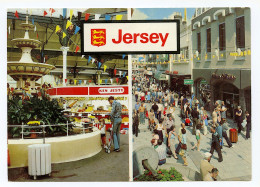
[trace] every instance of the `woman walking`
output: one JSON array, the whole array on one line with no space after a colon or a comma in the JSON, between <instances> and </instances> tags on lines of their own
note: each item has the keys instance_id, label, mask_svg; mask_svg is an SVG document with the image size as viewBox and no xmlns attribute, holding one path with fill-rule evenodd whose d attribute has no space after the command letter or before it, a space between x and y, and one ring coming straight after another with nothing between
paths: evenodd
<instances>
[{"instance_id":1,"label":"woman walking","mask_svg":"<svg viewBox=\"0 0 260 187\"><path fill-rule=\"evenodd\" d=\"M145 124L145 108L143 102L139 108L140 120L140 124Z\"/></svg>"},{"instance_id":2,"label":"woman walking","mask_svg":"<svg viewBox=\"0 0 260 187\"><path fill-rule=\"evenodd\" d=\"M179 154L182 158L184 162L184 166L188 166L187 157L187 142L186 131L183 127L183 129L181 129L182 135L181 146L181 150Z\"/></svg>"},{"instance_id":3,"label":"woman walking","mask_svg":"<svg viewBox=\"0 0 260 187\"><path fill-rule=\"evenodd\" d=\"M176 135L175 131L175 127L173 126L171 126L170 129L168 140L168 146L171 150L175 159L178 159L177 155L176 157L175 149L175 145L174 140L177 135Z\"/></svg>"},{"instance_id":4,"label":"woman walking","mask_svg":"<svg viewBox=\"0 0 260 187\"><path fill-rule=\"evenodd\" d=\"M163 128L163 124L161 123L163 123L163 119L160 119L158 124L157 124L155 128L158 132L159 138L160 139L163 141L163 131L162 133Z\"/></svg>"}]
</instances>

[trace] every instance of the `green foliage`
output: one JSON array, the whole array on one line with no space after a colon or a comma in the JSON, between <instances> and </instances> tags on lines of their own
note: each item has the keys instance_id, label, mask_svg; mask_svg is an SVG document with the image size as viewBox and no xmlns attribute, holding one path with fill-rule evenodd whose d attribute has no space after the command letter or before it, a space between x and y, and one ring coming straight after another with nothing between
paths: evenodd
<instances>
[{"instance_id":1,"label":"green foliage","mask_svg":"<svg viewBox=\"0 0 260 187\"><path fill-rule=\"evenodd\" d=\"M41 100L35 97L33 97L28 101L24 100L23 102L19 97L16 97L12 100L8 100L8 125L21 125L22 123L27 124L28 121L35 120L41 121L45 123L46 124L50 124L52 125L57 124L66 123L67 119L63 114L62 111L63 110L59 105L57 101L58 100L54 100L50 101L45 98ZM55 133L60 132L66 132L67 128L66 126L59 126L55 127L46 127L46 131L48 134L55 135ZM21 128L9 128L9 133L11 133L13 137L18 137L21 131Z\"/></svg>"},{"instance_id":2,"label":"green foliage","mask_svg":"<svg viewBox=\"0 0 260 187\"><path fill-rule=\"evenodd\" d=\"M164 169L159 169L157 172L158 175L155 178L152 174L152 173L146 170L143 175L141 175L135 178L134 180L137 181L183 181L182 174L178 172L175 168L171 167L169 171Z\"/></svg>"}]
</instances>

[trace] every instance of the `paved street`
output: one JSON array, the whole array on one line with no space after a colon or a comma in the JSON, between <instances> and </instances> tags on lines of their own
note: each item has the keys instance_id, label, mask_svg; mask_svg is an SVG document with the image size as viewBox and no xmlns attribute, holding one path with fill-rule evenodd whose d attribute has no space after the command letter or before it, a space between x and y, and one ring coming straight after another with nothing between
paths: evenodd
<instances>
[{"instance_id":1,"label":"paved street","mask_svg":"<svg viewBox=\"0 0 260 187\"><path fill-rule=\"evenodd\" d=\"M27 169L20 170L18 169L9 169L9 181L22 182L68 182L73 182L100 181L129 181L129 142L128 135L121 135L121 152L112 152L109 154L105 153L103 148L101 152L94 156L89 158L73 162L64 163L58 164L52 164L52 172L51 177L45 176L38 177L36 181L35 181L30 177L28 175ZM113 150L113 145L111 149Z\"/></svg>"},{"instance_id":2,"label":"paved street","mask_svg":"<svg viewBox=\"0 0 260 187\"><path fill-rule=\"evenodd\" d=\"M219 170L219 176L221 180L251 180L252 171L251 170L251 139L245 141L245 132L242 132L242 134L238 136L238 142L234 144L234 148L228 148L225 139L224 144L222 151L223 158L223 162L219 163L218 158L217 152L215 151L211 160L211 164ZM203 154L210 151L211 133L209 133L205 136L201 133L200 151L195 150L191 150L191 148L196 142L195 136L191 134L192 130L192 127L186 127L187 131L188 149L188 155L187 159L189 164L188 167L193 170L199 172L200 170L200 162L203 158ZM150 140L152 139L152 133L147 129L148 121L146 118L146 125L139 125L140 132L137 137L133 136L133 150L134 150L141 146L151 146ZM172 157L166 159L167 166L182 166L183 162L180 155L178 161ZM178 106L174 112L176 131L177 133L179 128L180 128L181 120L179 116L180 110ZM237 126L233 122L233 120L228 120L229 125L230 129ZM146 103L147 110L150 110L152 104ZM136 102L133 99L133 109ZM177 145L177 138L176 140L176 147ZM210 129L208 126L208 132Z\"/></svg>"}]
</instances>

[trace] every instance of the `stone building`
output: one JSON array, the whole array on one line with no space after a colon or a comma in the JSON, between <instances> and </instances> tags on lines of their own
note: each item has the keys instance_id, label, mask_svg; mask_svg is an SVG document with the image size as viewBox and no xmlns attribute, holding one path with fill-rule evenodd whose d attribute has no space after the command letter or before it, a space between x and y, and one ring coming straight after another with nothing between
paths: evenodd
<instances>
[{"instance_id":1,"label":"stone building","mask_svg":"<svg viewBox=\"0 0 260 187\"><path fill-rule=\"evenodd\" d=\"M193 75L195 93L202 104L205 104L208 109L212 111L214 107L214 103L218 100L225 101L228 110L227 114L229 118L234 118L234 108L240 105L244 111L247 110L251 113L251 27L250 8L197 8L194 16L191 21L192 37Z\"/></svg>"}]
</instances>

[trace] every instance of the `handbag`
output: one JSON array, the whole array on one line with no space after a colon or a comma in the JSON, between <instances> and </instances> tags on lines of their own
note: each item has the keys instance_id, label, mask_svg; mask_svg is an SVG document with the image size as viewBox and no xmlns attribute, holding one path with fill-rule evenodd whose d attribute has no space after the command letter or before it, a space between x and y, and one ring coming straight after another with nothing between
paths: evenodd
<instances>
[{"instance_id":1,"label":"handbag","mask_svg":"<svg viewBox=\"0 0 260 187\"><path fill-rule=\"evenodd\" d=\"M190 124L191 122L189 118L186 118L185 123Z\"/></svg>"},{"instance_id":2,"label":"handbag","mask_svg":"<svg viewBox=\"0 0 260 187\"><path fill-rule=\"evenodd\" d=\"M181 144L181 149L187 150L185 149L187 149L187 145L185 144Z\"/></svg>"}]
</instances>

